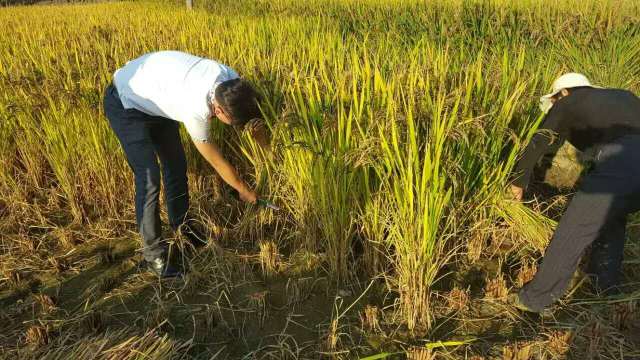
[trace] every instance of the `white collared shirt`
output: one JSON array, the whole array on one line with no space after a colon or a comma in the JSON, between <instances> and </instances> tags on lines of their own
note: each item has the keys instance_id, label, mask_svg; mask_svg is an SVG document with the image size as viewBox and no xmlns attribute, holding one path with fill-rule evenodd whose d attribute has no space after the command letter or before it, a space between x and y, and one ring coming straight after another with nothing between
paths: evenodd
<instances>
[{"instance_id":1,"label":"white collared shirt","mask_svg":"<svg viewBox=\"0 0 640 360\"><path fill-rule=\"evenodd\" d=\"M223 82L238 78L238 74L232 69L215 61L176 51L160 51L147 54L130 61L114 73L114 84L125 109L135 109L153 116L158 116L178 121L183 122L193 141L210 142L210 123L212 115L207 99L209 92Z\"/></svg>"}]
</instances>

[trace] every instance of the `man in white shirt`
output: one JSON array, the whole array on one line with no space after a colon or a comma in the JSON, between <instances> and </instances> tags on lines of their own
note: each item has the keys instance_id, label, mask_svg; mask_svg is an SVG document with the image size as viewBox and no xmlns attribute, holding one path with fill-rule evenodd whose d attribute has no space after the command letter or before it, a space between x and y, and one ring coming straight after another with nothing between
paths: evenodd
<instances>
[{"instance_id":1,"label":"man in white shirt","mask_svg":"<svg viewBox=\"0 0 640 360\"><path fill-rule=\"evenodd\" d=\"M242 126L252 119L260 117L256 92L248 82L239 78L238 74L229 67L211 60L176 51L161 51L144 55L129 62L114 73L113 84L107 87L104 102L105 114L121 144L128 162L134 173L136 192L135 200L137 225L143 240L143 253L149 269L161 277L172 277L180 275L181 271L170 263L167 257L167 247L161 238L161 224L159 214L159 199L161 171L165 190L165 196L170 226L175 230L181 229L195 245L203 245L205 241L195 233L187 220L188 196L186 159L179 132L179 123L182 122L198 150L228 184L236 190L242 200L253 203L258 200L256 193L248 187L210 138L210 125L214 116L225 124Z\"/></svg>"}]
</instances>

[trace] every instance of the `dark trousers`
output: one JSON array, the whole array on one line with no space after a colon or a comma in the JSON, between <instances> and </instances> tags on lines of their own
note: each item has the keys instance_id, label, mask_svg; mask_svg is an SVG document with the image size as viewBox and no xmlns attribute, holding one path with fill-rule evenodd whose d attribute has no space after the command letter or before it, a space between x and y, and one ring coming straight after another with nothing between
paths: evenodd
<instances>
[{"instance_id":1,"label":"dark trousers","mask_svg":"<svg viewBox=\"0 0 640 360\"><path fill-rule=\"evenodd\" d=\"M159 159L162 166L162 174L169 221L172 228L177 229L184 221L189 208L186 159L179 132L179 123L169 119L151 116L134 109L124 109L115 87L111 85L107 87L104 99L104 110L112 128L121 144L129 164L135 176L135 202L137 226L143 240L145 259L150 260L160 256L166 256L166 245L161 238L161 223L159 213L160 174Z\"/></svg>"},{"instance_id":2,"label":"dark trousers","mask_svg":"<svg viewBox=\"0 0 640 360\"><path fill-rule=\"evenodd\" d=\"M545 254L540 268L533 280L524 286L520 293L520 298L523 303L534 310L540 311L563 295L577 267L582 254L588 246L593 245L588 272L595 277L597 288L604 290L611 289L619 284L625 237L625 230L628 214L640 210L640 135L628 135L598 148L593 170L587 174L559 223Z\"/></svg>"}]
</instances>

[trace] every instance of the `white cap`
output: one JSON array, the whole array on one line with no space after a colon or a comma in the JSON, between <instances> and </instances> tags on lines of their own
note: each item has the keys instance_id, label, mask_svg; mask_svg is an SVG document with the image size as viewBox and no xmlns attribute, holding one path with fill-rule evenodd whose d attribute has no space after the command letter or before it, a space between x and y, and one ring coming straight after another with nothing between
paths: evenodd
<instances>
[{"instance_id":1,"label":"white cap","mask_svg":"<svg viewBox=\"0 0 640 360\"><path fill-rule=\"evenodd\" d=\"M552 93L544 95L540 98L540 107L543 112L546 113L550 110L553 105L551 98L559 93L564 89L579 87L583 87L600 88L600 87L592 85L586 76L582 74L578 73L567 73L557 78L554 82L552 86Z\"/></svg>"}]
</instances>

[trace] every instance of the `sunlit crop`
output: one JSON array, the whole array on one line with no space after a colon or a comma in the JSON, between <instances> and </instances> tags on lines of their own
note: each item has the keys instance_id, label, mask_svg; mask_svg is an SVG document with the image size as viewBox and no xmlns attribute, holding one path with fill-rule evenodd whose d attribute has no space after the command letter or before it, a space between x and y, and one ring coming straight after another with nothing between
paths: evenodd
<instances>
[{"instance_id":1,"label":"sunlit crop","mask_svg":"<svg viewBox=\"0 0 640 360\"><path fill-rule=\"evenodd\" d=\"M71 229L81 238L85 226L96 230L86 241L102 241L134 229L132 174L102 111L102 95L115 69L143 53L163 49L180 50L225 62L255 84L263 98L262 108L271 136L271 151L263 151L246 133L217 125L213 135L230 159L262 195L281 206L281 212L263 211L236 202L191 145L187 146L192 203L203 224L228 228L222 246L232 252L258 252L261 240L273 241L291 270L299 258L308 258L315 275L328 278L329 288L337 289L374 281L381 286L396 325L405 327L412 338L429 338L441 320L436 304L450 291L455 272L499 259L516 263L541 256L555 224L540 207L513 202L506 193L514 163L542 117L536 99L548 90L553 78L568 70L584 72L595 84L640 92L640 3L633 1L528 0L524 1L297 0L209 0L196 3L197 9L190 12L175 4L163 2L129 2L0 8L0 24L0 257L5 273L28 266L38 269L50 255L73 250L50 235L58 229ZM186 345L142 332L129 340L158 357L180 352ZM201 278L220 263L196 261L191 267ZM127 345L125 333L117 333L118 342L99 339L110 346ZM336 340L329 352L348 358ZM223 202L231 203L235 213L219 212ZM24 267L16 258L40 257ZM200 290L212 283L200 279ZM10 285L1 277L0 288Z\"/></svg>"}]
</instances>

